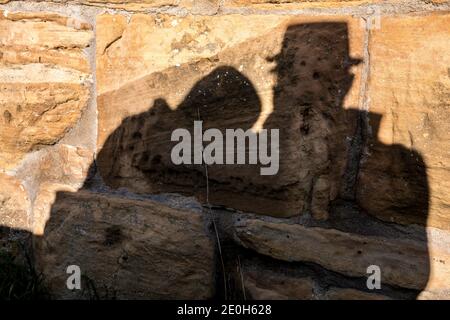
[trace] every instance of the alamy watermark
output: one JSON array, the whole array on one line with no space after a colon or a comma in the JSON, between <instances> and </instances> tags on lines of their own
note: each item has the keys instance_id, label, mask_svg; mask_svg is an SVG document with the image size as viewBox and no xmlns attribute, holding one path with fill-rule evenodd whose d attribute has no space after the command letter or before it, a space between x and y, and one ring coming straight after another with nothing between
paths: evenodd
<instances>
[{"instance_id":1,"label":"alamy watermark","mask_svg":"<svg viewBox=\"0 0 450 320\"><path fill-rule=\"evenodd\" d=\"M81 270L79 266L75 265L69 265L66 270L66 273L71 275L67 278L66 285L69 290L80 290L81 288Z\"/></svg>"},{"instance_id":2,"label":"alamy watermark","mask_svg":"<svg viewBox=\"0 0 450 320\"><path fill-rule=\"evenodd\" d=\"M367 274L371 274L367 277L366 285L369 290L380 289L381 289L381 269L379 266L375 265L370 265L367 269Z\"/></svg>"},{"instance_id":3,"label":"alamy watermark","mask_svg":"<svg viewBox=\"0 0 450 320\"><path fill-rule=\"evenodd\" d=\"M171 160L175 165L188 164L204 164L208 165L217 164L246 164L255 165L259 164L266 167L260 167L260 175L274 175L278 173L279 167L279 129L262 129L256 132L251 129L245 131L242 129L225 129L225 138L221 130L213 128L203 131L202 126L202 121L194 121L193 138L190 131L186 129L180 128L173 131L170 140L179 142L172 148L171 155ZM209 142L204 148L203 142Z\"/></svg>"}]
</instances>

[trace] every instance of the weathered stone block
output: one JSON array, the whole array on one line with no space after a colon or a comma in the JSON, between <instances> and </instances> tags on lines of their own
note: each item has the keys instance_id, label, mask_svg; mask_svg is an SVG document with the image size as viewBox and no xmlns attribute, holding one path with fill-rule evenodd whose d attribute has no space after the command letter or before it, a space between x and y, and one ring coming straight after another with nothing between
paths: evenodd
<instances>
[{"instance_id":1,"label":"weathered stone block","mask_svg":"<svg viewBox=\"0 0 450 320\"><path fill-rule=\"evenodd\" d=\"M372 5L377 5L396 6L400 8L413 5L417 5L418 7L422 4L432 3L438 5L448 3L448 0L420 0L416 2L412 1L396 0L224 0L222 6L225 8L231 8L235 9L239 8L247 8L263 10L288 10L311 9L337 9L345 7L347 8L356 7L369 7Z\"/></svg>"},{"instance_id":2,"label":"weathered stone block","mask_svg":"<svg viewBox=\"0 0 450 320\"><path fill-rule=\"evenodd\" d=\"M31 203L28 195L24 187L18 179L3 173L0 173L0 227L5 227L28 231L31 227Z\"/></svg>"},{"instance_id":3,"label":"weathered stone block","mask_svg":"<svg viewBox=\"0 0 450 320\"><path fill-rule=\"evenodd\" d=\"M248 299L259 300L311 300L315 298L314 290L315 282L311 277L292 277L281 272L276 272L255 266L254 268L246 267L242 270L242 278Z\"/></svg>"},{"instance_id":4,"label":"weathered stone block","mask_svg":"<svg viewBox=\"0 0 450 320\"><path fill-rule=\"evenodd\" d=\"M147 7L155 6L172 5L177 3L177 1L171 0L52 0L48 1L50 2L65 3L86 4L100 6L107 6L121 8L127 8L131 10L133 9ZM0 0L0 3L6 3L11 0Z\"/></svg>"},{"instance_id":5,"label":"weathered stone block","mask_svg":"<svg viewBox=\"0 0 450 320\"><path fill-rule=\"evenodd\" d=\"M59 192L52 207L52 212L43 236L35 239L35 249L38 269L43 271L52 292L56 298L88 298L89 289L95 288L99 298L139 299L202 299L211 298L214 292L214 255L215 247L207 227L207 220L201 211L190 209L177 209L163 203L148 200L128 199L118 195L99 194L86 191L73 192ZM85 280L83 290L76 292L67 289L66 285L67 275L66 270L68 266L74 264L79 266Z\"/></svg>"},{"instance_id":6,"label":"weathered stone block","mask_svg":"<svg viewBox=\"0 0 450 320\"><path fill-rule=\"evenodd\" d=\"M68 185L55 182L46 181L40 183L38 191L35 199L33 205L33 212L31 221L33 234L37 236L43 236L47 223L51 216L51 211L57 197L58 193L67 192L75 192L78 190L73 187Z\"/></svg>"},{"instance_id":7,"label":"weathered stone block","mask_svg":"<svg viewBox=\"0 0 450 320\"><path fill-rule=\"evenodd\" d=\"M346 278L336 274L332 274L320 268L312 268L303 264L298 264L294 265L274 260L269 263L263 263L260 259L256 260L242 260L239 274L242 285L245 289L247 299L262 300L381 300L392 299L386 294L387 290L382 291L378 290L371 291L362 286L358 285L358 281L350 278ZM401 298L407 298L407 295L397 295ZM356 288L347 287L355 284ZM342 287L335 287L339 285Z\"/></svg>"},{"instance_id":8,"label":"weathered stone block","mask_svg":"<svg viewBox=\"0 0 450 320\"><path fill-rule=\"evenodd\" d=\"M433 14L424 16L406 16L386 17L381 20L381 29L371 31L369 47L370 55L369 108L372 115L368 117L369 137L365 154L362 160L357 191L358 202L365 210L376 217L390 222L409 223L432 226L444 229L450 229L450 205L448 197L450 193L449 173L450 161L450 141L448 137L450 130L450 75L449 71L450 29L450 14Z\"/></svg>"},{"instance_id":9,"label":"weathered stone block","mask_svg":"<svg viewBox=\"0 0 450 320\"><path fill-rule=\"evenodd\" d=\"M38 163L37 174L35 177L39 182L49 182L66 184L76 187L81 187L88 177L88 171L94 160L94 156L93 152L85 148L72 146L64 144L59 144L43 156Z\"/></svg>"},{"instance_id":10,"label":"weathered stone block","mask_svg":"<svg viewBox=\"0 0 450 320\"><path fill-rule=\"evenodd\" d=\"M380 0L225 0L224 7L240 8L249 7L257 9L271 10L282 9L292 9L315 8L336 8L346 6L354 6L368 4L375 4L383 2L387 2ZM396 2L394 0L388 2Z\"/></svg>"},{"instance_id":11,"label":"weathered stone block","mask_svg":"<svg viewBox=\"0 0 450 320\"><path fill-rule=\"evenodd\" d=\"M288 224L282 221L270 221L240 217L236 222L236 235L239 243L260 253L285 261L301 261L315 263L325 268L353 277L363 277L360 285L365 285L367 269L370 265L376 265L380 267L382 272L382 283L420 290L441 290L450 288L449 278L450 272L448 265L450 253L447 245L450 237L441 235L437 238L431 239L429 245L424 241L412 240L407 237L392 237L368 236L317 227L307 227L297 224Z\"/></svg>"},{"instance_id":12,"label":"weathered stone block","mask_svg":"<svg viewBox=\"0 0 450 320\"><path fill-rule=\"evenodd\" d=\"M84 6L127 10L135 12L143 11L160 8L163 9L168 9L189 10L190 13L195 14L209 15L214 14L217 12L219 5L219 0L50 0L45 2L60 4L69 4L73 6L79 5L79 7ZM10 0L0 0L0 4L11 2ZM35 2L42 2L42 0L38 0ZM29 0L21 0L25 2Z\"/></svg>"},{"instance_id":13,"label":"weathered stone block","mask_svg":"<svg viewBox=\"0 0 450 320\"><path fill-rule=\"evenodd\" d=\"M89 25L70 18L48 13L11 13L0 11L0 90L0 141L2 145L0 152L0 167L13 168L27 152L54 144L62 138L68 130L76 124L89 99L89 64L82 50L88 46L93 34Z\"/></svg>"}]
</instances>

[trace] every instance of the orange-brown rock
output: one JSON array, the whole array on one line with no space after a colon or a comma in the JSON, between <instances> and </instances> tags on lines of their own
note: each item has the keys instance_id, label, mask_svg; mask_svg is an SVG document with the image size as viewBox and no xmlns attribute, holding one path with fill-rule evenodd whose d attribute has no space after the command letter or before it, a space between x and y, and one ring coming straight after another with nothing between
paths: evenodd
<instances>
[{"instance_id":1,"label":"orange-brown rock","mask_svg":"<svg viewBox=\"0 0 450 320\"><path fill-rule=\"evenodd\" d=\"M369 4L386 3L402 3L398 0L311 0L226 0L223 4L224 7L250 7L260 9L290 9L313 8L333 8L347 6L353 6ZM80 4L129 10L136 11L143 11L150 8L163 7L178 7L191 9L194 14L195 9L209 4L218 7L218 0L183 0L179 1L171 0L50 0L50 2ZM430 0L435 3L443 3L448 0ZM11 0L0 0L0 3L7 3Z\"/></svg>"},{"instance_id":2,"label":"orange-brown rock","mask_svg":"<svg viewBox=\"0 0 450 320\"><path fill-rule=\"evenodd\" d=\"M419 6L421 3L426 4L431 2L436 5L448 3L448 0L420 0L415 3L406 3L402 0L224 0L222 6L225 8L249 8L263 10L281 10L316 9L336 9L345 7L349 8L354 7L363 7L365 6L370 8L370 5L387 5L396 6L399 8L405 7L408 5L414 4Z\"/></svg>"},{"instance_id":3,"label":"orange-brown rock","mask_svg":"<svg viewBox=\"0 0 450 320\"><path fill-rule=\"evenodd\" d=\"M38 165L36 179L41 182L47 182L60 183L77 187L81 187L88 176L88 171L94 160L94 154L89 150L81 147L77 147L64 144L60 144L45 154L40 160Z\"/></svg>"},{"instance_id":4,"label":"orange-brown rock","mask_svg":"<svg viewBox=\"0 0 450 320\"><path fill-rule=\"evenodd\" d=\"M358 106L360 68L354 58L362 55L363 31L358 20L347 17L308 17L298 18L271 15L259 16L232 15L212 17L179 17L134 15L128 24L119 16L100 16L97 21L97 64L99 124L98 141L99 152L98 161L100 173L107 184L115 188L124 187L139 193L170 192L194 194L205 201L206 195L206 175L203 166L175 166L170 159L171 149L175 143L170 141L172 131L177 128L191 128L194 120L202 119L204 129L210 128L275 129L280 129L280 171L274 176L261 176L258 166L240 165L213 165L208 167L210 202L242 210L279 216L299 215L310 209L317 218L327 218L329 202L336 198L344 184L343 180L350 143L356 129L358 112L349 108Z\"/></svg>"},{"instance_id":5,"label":"orange-brown rock","mask_svg":"<svg viewBox=\"0 0 450 320\"><path fill-rule=\"evenodd\" d=\"M179 1L173 0L76 0L77 3L93 5L98 6L105 6L117 8L124 8L130 10L138 10L147 8L152 7L175 6L179 3Z\"/></svg>"},{"instance_id":6,"label":"orange-brown rock","mask_svg":"<svg viewBox=\"0 0 450 320\"><path fill-rule=\"evenodd\" d=\"M22 183L15 178L4 173L0 173L0 227L4 227L13 228L17 230L30 230L31 224L31 203L28 195Z\"/></svg>"},{"instance_id":7,"label":"orange-brown rock","mask_svg":"<svg viewBox=\"0 0 450 320\"><path fill-rule=\"evenodd\" d=\"M318 8L334 8L346 6L354 6L368 4L376 4L384 1L380 0L225 0L223 7L248 7L267 10L286 9ZM394 2L397 0L389 1L390 2Z\"/></svg>"},{"instance_id":8,"label":"orange-brown rock","mask_svg":"<svg viewBox=\"0 0 450 320\"><path fill-rule=\"evenodd\" d=\"M58 142L78 121L89 100L90 73L88 62L82 50L89 46L93 34L89 25L70 18L48 13L12 13L0 11L0 80L1 84L0 89L0 140L3 146L0 152L0 167L11 168L17 165L26 153Z\"/></svg>"},{"instance_id":9,"label":"orange-brown rock","mask_svg":"<svg viewBox=\"0 0 450 320\"><path fill-rule=\"evenodd\" d=\"M169 203L159 202L146 199L128 199L119 195L93 193L88 191L59 192L52 207L51 216L45 228L44 236L35 238L35 252L38 269L42 271L53 295L58 298L89 298L89 291L94 286L98 296L104 298L133 299L204 299L211 298L214 292L214 243L208 231L206 216L198 209L178 209ZM67 277L66 268L74 264L79 266L86 282L81 283L85 291L72 291L67 289L66 284Z\"/></svg>"},{"instance_id":10,"label":"orange-brown rock","mask_svg":"<svg viewBox=\"0 0 450 320\"><path fill-rule=\"evenodd\" d=\"M40 184L36 197L33 203L33 212L31 224L33 234L37 236L43 236L47 223L51 216L51 211L57 197L58 193L67 192L75 192L78 190L71 186L54 182L47 182L47 181Z\"/></svg>"},{"instance_id":11,"label":"orange-brown rock","mask_svg":"<svg viewBox=\"0 0 450 320\"><path fill-rule=\"evenodd\" d=\"M450 14L433 14L422 16L404 16L386 17L381 20L381 29L371 31L369 47L370 54L369 109L372 115L368 117L369 137L360 170L357 197L359 204L368 212L376 217L390 222L409 223L432 226L444 229L450 229L450 204L448 196L450 192L450 141L448 137L450 130L450 79L449 72L450 58L449 54Z\"/></svg>"},{"instance_id":12,"label":"orange-brown rock","mask_svg":"<svg viewBox=\"0 0 450 320\"><path fill-rule=\"evenodd\" d=\"M446 289L448 290L434 291L424 291L418 296L418 300L449 300L450 298L450 290Z\"/></svg>"},{"instance_id":13,"label":"orange-brown rock","mask_svg":"<svg viewBox=\"0 0 450 320\"><path fill-rule=\"evenodd\" d=\"M73 5L84 5L116 9L123 9L131 11L144 11L155 8L176 8L189 9L194 14L215 14L219 5L219 0L50 0L47 2L61 3L65 3ZM0 0L0 4L11 2L10 0Z\"/></svg>"},{"instance_id":14,"label":"orange-brown rock","mask_svg":"<svg viewBox=\"0 0 450 320\"><path fill-rule=\"evenodd\" d=\"M317 283L310 278L296 278L283 275L281 271L280 273L270 275L266 274L257 274L263 277L255 279L250 275L246 274L245 281L245 288L249 299L258 300L388 300L392 298L381 294L367 292L350 288L342 288L332 287L327 289L320 293L315 290Z\"/></svg>"},{"instance_id":15,"label":"orange-brown rock","mask_svg":"<svg viewBox=\"0 0 450 320\"><path fill-rule=\"evenodd\" d=\"M260 259L253 260L249 259L241 262L238 274L238 287L245 286L245 299L262 300L381 300L392 299L387 295L387 291L375 290L371 290L357 285L359 280L344 278L338 275L329 273L322 269L312 268L309 266L289 265L285 263L277 261L263 263ZM400 293L395 297L402 298L406 298L412 295L409 293ZM357 288L350 288L351 285L355 285ZM336 284L342 287L335 287Z\"/></svg>"},{"instance_id":16,"label":"orange-brown rock","mask_svg":"<svg viewBox=\"0 0 450 320\"><path fill-rule=\"evenodd\" d=\"M285 261L301 261L315 263L325 268L353 277L363 277L360 284L365 286L367 268L371 265L379 266L381 270L381 283L390 284L402 287L420 290L447 290L450 286L449 280L450 270L448 264L450 253L448 245L450 239L449 235L439 233L430 237L428 245L425 241L413 240L404 235L400 239L400 234L393 236L370 236L317 227L306 227L300 224L286 223L282 220L268 221L243 217L239 217L236 223L236 237L241 244L258 252Z\"/></svg>"},{"instance_id":17,"label":"orange-brown rock","mask_svg":"<svg viewBox=\"0 0 450 320\"><path fill-rule=\"evenodd\" d=\"M16 168L16 176L28 184L30 191L34 196L33 207L31 219L31 227L34 233L41 235L44 230L46 222L50 215L50 211L58 191L76 191L76 189L82 187L88 177L89 169L93 162L93 152L82 147L77 147L60 143L56 145L32 154L27 157L22 166Z\"/></svg>"},{"instance_id":18,"label":"orange-brown rock","mask_svg":"<svg viewBox=\"0 0 450 320\"><path fill-rule=\"evenodd\" d=\"M269 270L244 270L242 277L243 283L245 287L246 293L248 299L257 300L311 300L315 298L314 289L315 284L314 280L308 277L296 278L285 275L281 272L277 273Z\"/></svg>"}]
</instances>

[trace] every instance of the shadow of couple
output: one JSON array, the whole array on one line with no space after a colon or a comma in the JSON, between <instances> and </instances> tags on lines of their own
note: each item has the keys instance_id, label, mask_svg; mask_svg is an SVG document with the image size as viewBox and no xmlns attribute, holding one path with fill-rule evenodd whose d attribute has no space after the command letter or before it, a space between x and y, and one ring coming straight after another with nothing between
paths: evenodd
<instances>
[{"instance_id":1,"label":"shadow of couple","mask_svg":"<svg viewBox=\"0 0 450 320\"><path fill-rule=\"evenodd\" d=\"M349 56L348 28L346 23L312 23L291 25L286 30L280 53L268 59L275 62L276 83L273 88L273 110L265 110L253 81L231 66L222 66L215 69L195 84L182 102L174 111L164 99L157 99L148 111L125 118L120 126L108 137L91 169L92 176L98 174L106 185L113 189L123 188L139 194L176 193L197 197L203 203L208 200L212 205L283 218L309 215L313 221L335 221L340 219L334 215L336 204L344 202L353 204L373 219L416 226L421 238L426 241L426 224L428 212L428 186L425 165L419 153L399 145L386 145L376 139L382 115L355 109L344 109L344 100L354 82L354 76L350 71L351 67L362 62ZM217 129L225 135L226 129L251 129L259 120L265 130L279 129L279 171L274 175L260 175L260 165L242 164L214 164L207 166L207 173L203 164L174 165L171 158L172 149L178 142L171 139L172 132L178 128L185 128L194 135L194 121L202 120L203 130ZM409 287L419 293L427 284L429 273L429 257L426 249L413 263L412 269L416 268L415 282ZM64 220L57 212L52 212L43 237L60 227ZM385 265L385 260L381 257L370 262L374 265L381 265L381 271L400 267L395 265ZM91 189L94 179L87 179L83 189ZM66 198L58 194L54 206ZM92 252L93 259L101 259ZM251 152L247 146L246 157ZM78 257L70 257L75 263ZM78 245L84 245L80 238Z\"/></svg>"}]
</instances>

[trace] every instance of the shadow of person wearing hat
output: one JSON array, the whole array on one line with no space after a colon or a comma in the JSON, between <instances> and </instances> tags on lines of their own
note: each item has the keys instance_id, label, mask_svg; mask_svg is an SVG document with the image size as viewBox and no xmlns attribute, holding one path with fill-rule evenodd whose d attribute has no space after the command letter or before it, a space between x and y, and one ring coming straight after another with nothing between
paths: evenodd
<instances>
[{"instance_id":1,"label":"shadow of person wearing hat","mask_svg":"<svg viewBox=\"0 0 450 320\"><path fill-rule=\"evenodd\" d=\"M371 260L371 264L381 267L383 286L383 272L389 273L396 283L402 283L407 290L407 298L415 298L425 288L429 280L430 268L426 229L429 204L429 189L425 163L419 152L399 144L387 145L377 139L382 115L371 112L344 107L344 100L355 80L350 68L362 62L349 56L348 27L346 23L313 23L292 25L287 28L279 54L269 59L277 63L274 69L278 81L274 89L274 111L264 124L265 129L280 128L280 170L277 176L265 177L273 188L270 195L278 200L273 202L274 206L266 206L264 213L282 212L277 216L303 214L302 223L333 228L354 234L364 234L384 237L395 246L398 241L416 239L419 246L409 252L391 252L386 248L385 254ZM355 257L366 254L364 248L355 248ZM394 254L404 255L404 261L399 262ZM335 256L337 264L340 256ZM364 284L361 289L367 290Z\"/></svg>"}]
</instances>

